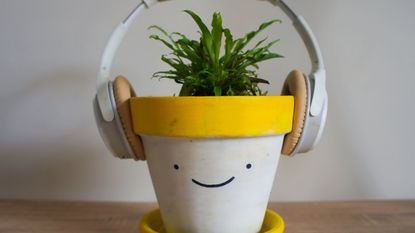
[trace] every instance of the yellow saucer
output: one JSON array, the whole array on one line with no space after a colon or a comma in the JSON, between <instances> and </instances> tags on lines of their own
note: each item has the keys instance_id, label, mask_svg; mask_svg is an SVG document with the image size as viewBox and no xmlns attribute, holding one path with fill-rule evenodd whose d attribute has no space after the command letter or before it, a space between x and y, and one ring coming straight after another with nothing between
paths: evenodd
<instances>
[{"instance_id":1,"label":"yellow saucer","mask_svg":"<svg viewBox=\"0 0 415 233\"><path fill-rule=\"evenodd\" d=\"M160 212L159 208L155 210L146 214L141 220L139 225L140 233L165 233L165 232L161 218ZM284 221L279 214L269 209L267 209L264 220L262 228L260 233L284 233Z\"/></svg>"}]
</instances>

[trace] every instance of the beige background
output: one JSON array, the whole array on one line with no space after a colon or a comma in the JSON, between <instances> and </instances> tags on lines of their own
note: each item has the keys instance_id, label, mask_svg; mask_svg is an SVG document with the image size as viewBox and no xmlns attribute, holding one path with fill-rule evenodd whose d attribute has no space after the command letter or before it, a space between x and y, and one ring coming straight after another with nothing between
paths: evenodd
<instances>
[{"instance_id":1,"label":"beige background","mask_svg":"<svg viewBox=\"0 0 415 233\"><path fill-rule=\"evenodd\" d=\"M0 198L29 199L53 199L154 201L155 197L145 162L120 161L111 157L101 141L94 123L91 101L95 93L94 85L101 53L112 28L136 5L137 0L40 0L34 1L12 0L0 0L0 68L1 74L0 97ZM359 0L346 1L334 0L289 0L290 5L308 19L321 45L327 68L330 104L327 127L321 142L313 152L293 158L282 158L272 194L272 201L305 200L378 199L415 198L415 157L412 149L415 113L413 89L415 85L414 69L415 65L415 1ZM192 8L208 20L214 10L221 10L226 25L234 30L237 35L257 27L260 22L274 18L282 18L285 22L268 30L269 38L281 38L281 42L273 49L284 54L287 58L262 64L261 76L272 81L269 92L277 96L287 72L296 67L308 73L309 67L305 50L290 24L279 10L266 3L246 0L209 1L195 0L159 4L140 17L118 53L113 74L124 74L131 80L140 95L171 95L179 89L173 82L150 80L151 74L165 67L159 59L160 54L166 51L160 44L149 40L146 28L155 23L171 30L180 31L196 36L196 28L180 10Z\"/></svg>"}]
</instances>

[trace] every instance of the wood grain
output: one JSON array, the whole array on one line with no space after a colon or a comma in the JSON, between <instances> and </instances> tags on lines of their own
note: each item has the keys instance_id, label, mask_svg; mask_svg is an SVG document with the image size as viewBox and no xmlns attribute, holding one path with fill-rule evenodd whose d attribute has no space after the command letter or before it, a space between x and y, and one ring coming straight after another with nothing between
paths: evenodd
<instances>
[{"instance_id":1,"label":"wood grain","mask_svg":"<svg viewBox=\"0 0 415 233\"><path fill-rule=\"evenodd\" d=\"M0 233L50 233L54 232L65 233L73 232L80 233L138 233L138 221L143 214L157 207L157 204L145 203L115 203L81 202L33 201L6 201L0 201ZM275 203L270 204L270 208L280 213L286 222L286 233L315 233L319 232L332 233L415 233L415 200L410 201L389 201L333 202Z\"/></svg>"}]
</instances>

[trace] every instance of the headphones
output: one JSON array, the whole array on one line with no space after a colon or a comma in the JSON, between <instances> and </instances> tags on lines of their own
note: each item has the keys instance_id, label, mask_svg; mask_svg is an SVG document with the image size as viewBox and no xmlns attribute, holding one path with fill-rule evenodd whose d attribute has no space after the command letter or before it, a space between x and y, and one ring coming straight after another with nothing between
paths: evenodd
<instances>
[{"instance_id":1,"label":"headphones","mask_svg":"<svg viewBox=\"0 0 415 233\"><path fill-rule=\"evenodd\" d=\"M136 95L127 78L119 76L113 81L109 78L113 59L119 46L132 24L140 13L149 8L157 2L166 0L142 0L132 12L116 28L108 41L102 57L101 64L97 80L97 93L94 99L93 104L96 122L101 136L108 149L118 158L126 159L145 160L144 148L140 136L134 133L132 123L129 100ZM326 122L328 99L325 85L326 74L320 48L314 35L304 18L296 14L281 0L266 0L281 9L290 19L306 46L312 65L311 72L308 76L297 70L290 72L283 86L282 95L294 95L294 106L293 127L291 132L285 136L281 154L292 156L297 153L309 152L317 144L321 137Z\"/></svg>"}]
</instances>

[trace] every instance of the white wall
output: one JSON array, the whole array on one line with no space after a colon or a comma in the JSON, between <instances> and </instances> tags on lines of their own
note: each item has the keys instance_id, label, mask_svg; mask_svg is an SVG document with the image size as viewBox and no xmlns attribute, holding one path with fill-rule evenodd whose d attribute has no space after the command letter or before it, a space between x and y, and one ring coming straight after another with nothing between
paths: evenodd
<instances>
[{"instance_id":1,"label":"white wall","mask_svg":"<svg viewBox=\"0 0 415 233\"><path fill-rule=\"evenodd\" d=\"M1 72L0 99L0 198L154 201L155 197L145 162L120 161L111 157L101 141L94 123L91 102L95 92L94 85L100 57L107 38L114 27L138 1L134 0L115 1L111 0L39 0L35 1L0 0L0 68ZM311 153L293 158L282 158L272 194L272 201L301 200L378 199L415 198L415 157L412 149L415 113L414 106L415 30L415 1L407 0L394 1L378 0L351 1L331 0L289 0L291 6L307 18L320 42L327 67L330 106L326 131L319 146ZM159 24L169 29L196 35L194 25L180 10L189 8L201 13L206 20L214 10L220 10L224 17L224 22L239 35L256 27L260 22L277 17L284 19L284 24L267 31L271 38L281 38L281 43L274 48L286 56L284 60L268 62L262 65L261 76L271 80L270 94L278 94L285 76L293 67L307 72L309 68L304 48L288 21L279 10L263 2L228 0L224 1L180 1L155 5L151 12L142 16L122 46L115 63L114 74L123 74L129 77L140 95L171 95L179 89L172 82L150 80L151 73L166 68L159 59L160 54L167 51L159 44L148 39L149 32L145 29L150 25Z\"/></svg>"}]
</instances>

